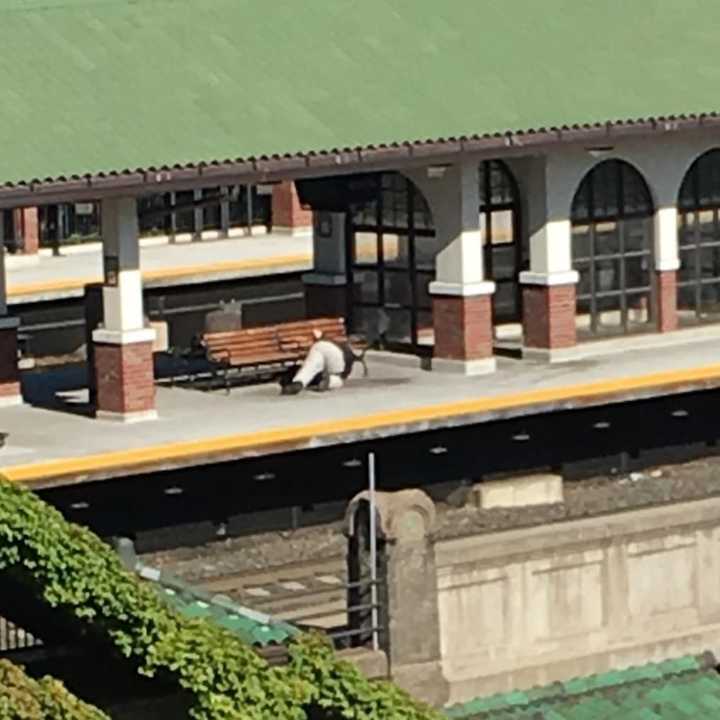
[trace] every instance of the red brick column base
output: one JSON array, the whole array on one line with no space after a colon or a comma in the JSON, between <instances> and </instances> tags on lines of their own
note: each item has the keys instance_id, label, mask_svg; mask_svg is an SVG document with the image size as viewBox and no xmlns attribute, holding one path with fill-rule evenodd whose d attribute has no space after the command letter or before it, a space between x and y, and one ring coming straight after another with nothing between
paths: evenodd
<instances>
[{"instance_id":1,"label":"red brick column base","mask_svg":"<svg viewBox=\"0 0 720 720\"><path fill-rule=\"evenodd\" d=\"M660 333L675 331L678 327L677 298L677 272L674 270L670 271L657 271L656 275L657 291L656 295L657 299L657 328Z\"/></svg>"},{"instance_id":2,"label":"red brick column base","mask_svg":"<svg viewBox=\"0 0 720 720\"><path fill-rule=\"evenodd\" d=\"M18 234L22 240L22 247L21 252L26 255L36 255L39 250L39 213L36 207L16 209L14 219Z\"/></svg>"},{"instance_id":3,"label":"red brick column base","mask_svg":"<svg viewBox=\"0 0 720 720\"><path fill-rule=\"evenodd\" d=\"M152 342L139 342L130 344L114 344L96 343L94 348L97 396L96 414L100 417L106 417L128 421L155 418L155 392Z\"/></svg>"},{"instance_id":4,"label":"red brick column base","mask_svg":"<svg viewBox=\"0 0 720 720\"><path fill-rule=\"evenodd\" d=\"M433 296L433 322L435 341L433 357L433 369L452 369L469 374L476 372L488 372L494 370L492 310L492 294L483 294L472 296L449 296L437 295Z\"/></svg>"},{"instance_id":5,"label":"red brick column base","mask_svg":"<svg viewBox=\"0 0 720 720\"><path fill-rule=\"evenodd\" d=\"M20 378L18 363L17 328L20 322L15 318L0 318L0 406L16 405L22 402Z\"/></svg>"},{"instance_id":6,"label":"red brick column base","mask_svg":"<svg viewBox=\"0 0 720 720\"><path fill-rule=\"evenodd\" d=\"M300 204L297 192L294 183L289 181L285 181L273 186L272 201L272 219L273 231L290 233L299 232L307 233L311 231L313 223L312 211L304 209Z\"/></svg>"},{"instance_id":7,"label":"red brick column base","mask_svg":"<svg viewBox=\"0 0 720 720\"><path fill-rule=\"evenodd\" d=\"M523 285L523 341L524 347L532 349L553 350L573 347L576 343L576 290L574 284L562 285L533 285Z\"/></svg>"}]
</instances>

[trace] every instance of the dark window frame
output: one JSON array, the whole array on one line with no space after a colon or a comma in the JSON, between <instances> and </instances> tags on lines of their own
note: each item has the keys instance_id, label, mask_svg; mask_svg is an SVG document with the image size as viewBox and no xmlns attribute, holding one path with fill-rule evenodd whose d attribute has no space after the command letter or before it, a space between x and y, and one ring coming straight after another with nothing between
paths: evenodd
<instances>
[{"instance_id":1,"label":"dark window frame","mask_svg":"<svg viewBox=\"0 0 720 720\"><path fill-rule=\"evenodd\" d=\"M707 304L703 297L703 289L709 286L720 285L720 148L714 148L697 157L684 176L678 195L678 251L680 262L680 269L677 276L678 309L681 309L681 298L685 289L691 288L693 301L691 308L697 321L718 320L718 314L707 312ZM709 278L703 275L703 250L713 249L713 273ZM703 230L705 224L701 219L701 214L712 212L712 240L707 240L708 235ZM686 277L686 271L690 271L690 278Z\"/></svg>"},{"instance_id":2,"label":"dark window frame","mask_svg":"<svg viewBox=\"0 0 720 720\"><path fill-rule=\"evenodd\" d=\"M431 211L420 190L407 178L398 172L377 173L375 198L371 201L350 205L346 218L346 240L348 308L348 324L351 329L355 328L357 312L366 308L388 309L410 313L410 341L406 343L387 340L384 345L385 349L401 352L410 352L423 356L432 354L432 347L419 342L418 321L421 314L432 313L432 305L419 303L418 278L432 274L434 278L435 270L418 269L416 259L416 239L421 238L435 238L435 230L427 225L434 224ZM406 267L392 267L385 262L384 243L385 234L406 238L408 242L408 255ZM377 277L377 301L373 302L360 299L356 296L354 280L355 272L374 272ZM410 291L409 302L389 303L386 296L386 278L393 275L407 275ZM405 209L405 222L388 222L385 211L385 202L389 194L401 192L405 194L404 201L400 206ZM375 261L370 262L357 257L356 233L375 234ZM423 227L416 227L416 212L423 212ZM403 188L384 185L384 182L399 183ZM367 222L373 209L374 222Z\"/></svg>"},{"instance_id":3,"label":"dark window frame","mask_svg":"<svg viewBox=\"0 0 720 720\"><path fill-rule=\"evenodd\" d=\"M589 306L591 335L601 335L600 313L606 311L598 301L610 298L619 298L617 310L621 312L621 330L625 334L652 326L657 316L654 274L654 242L653 235L655 208L649 188L641 173L632 165L624 160L614 159L598 163L585 174L574 196L571 211L573 269L589 278L589 292L577 292L576 301L578 310L588 302ZM606 173L613 177L615 183L610 188L614 195L615 210L609 212L599 211L596 206L597 182ZM631 328L629 299L633 297L646 295L648 299L648 318L646 323ZM598 285L600 268L599 263L616 263L619 271L618 288L610 290L599 290ZM601 248L598 252L598 243L603 241L597 227L605 223L614 223L618 247L617 251L603 252ZM629 221L641 221L643 226L643 247L639 250L626 250ZM647 281L643 284L628 284L628 261L638 258L646 260L645 276ZM644 196L642 208L630 210L626 208L628 196L625 191L628 178L635 182ZM589 254L579 256L576 251L577 244L574 239L574 231L579 228L587 228L589 248ZM581 214L577 205L583 201L585 205ZM599 207L604 208L611 203L605 202ZM607 188L603 187L602 192L607 192Z\"/></svg>"},{"instance_id":4,"label":"dark window frame","mask_svg":"<svg viewBox=\"0 0 720 720\"><path fill-rule=\"evenodd\" d=\"M503 160L495 160L481 161L478 170L480 195L479 214L482 228L484 222L485 241L483 249L484 276L498 285L512 285L513 306L512 312L502 315L495 300L499 293L494 294L492 303L493 325L519 321L522 317L522 290L519 280L519 273L523 267L522 212L521 196L517 181L509 167ZM496 244L492 243L492 214L509 210L512 215L513 237L509 243ZM513 256L514 271L511 278L495 279L496 255L510 248ZM493 185L493 170L496 170L504 182L503 194L510 199L494 200L496 186Z\"/></svg>"}]
</instances>

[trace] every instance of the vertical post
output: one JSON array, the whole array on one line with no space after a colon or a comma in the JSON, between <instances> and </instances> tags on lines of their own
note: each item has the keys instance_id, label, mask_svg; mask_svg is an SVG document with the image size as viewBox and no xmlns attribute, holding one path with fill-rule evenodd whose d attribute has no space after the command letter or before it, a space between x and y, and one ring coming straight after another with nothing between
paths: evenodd
<instances>
[{"instance_id":1,"label":"vertical post","mask_svg":"<svg viewBox=\"0 0 720 720\"><path fill-rule=\"evenodd\" d=\"M177 217L176 213L173 209L170 213L169 241L172 245L176 242L177 228ZM176 192L169 192L169 199L170 207L174 208L176 201Z\"/></svg>"},{"instance_id":2,"label":"vertical post","mask_svg":"<svg viewBox=\"0 0 720 720\"><path fill-rule=\"evenodd\" d=\"M378 578L377 565L377 542L376 499L376 477L375 452L370 452L368 456L369 496L369 501L370 515L369 519L370 533L370 538L371 594L371 606L372 640L373 650L377 651L379 647L378 620L378 593L377 582Z\"/></svg>"},{"instance_id":3,"label":"vertical post","mask_svg":"<svg viewBox=\"0 0 720 720\"><path fill-rule=\"evenodd\" d=\"M7 287L5 263L5 257L6 251L4 239L4 234L3 211L0 209L0 317L3 317L7 315Z\"/></svg>"},{"instance_id":4,"label":"vertical post","mask_svg":"<svg viewBox=\"0 0 720 720\"><path fill-rule=\"evenodd\" d=\"M153 358L154 329L145 327L143 303L136 202L134 198L112 198L103 201L101 213L105 279L103 290L103 326L93 331L97 392L97 416L126 422L156 418Z\"/></svg>"},{"instance_id":5,"label":"vertical post","mask_svg":"<svg viewBox=\"0 0 720 720\"><path fill-rule=\"evenodd\" d=\"M6 251L2 228L3 214L0 210L0 406L16 405L22 402L20 387L20 378L18 366L17 331L19 324L19 319L7 315L6 279L5 268L5 255Z\"/></svg>"},{"instance_id":6,"label":"vertical post","mask_svg":"<svg viewBox=\"0 0 720 720\"><path fill-rule=\"evenodd\" d=\"M435 343L432 364L432 370L471 375L493 372L496 366L493 351L492 297L496 285L485 278L480 223L479 167L476 160L464 160L427 185L427 192L436 207L436 231L443 246L436 259L436 278L430 285L432 300Z\"/></svg>"},{"instance_id":7,"label":"vertical post","mask_svg":"<svg viewBox=\"0 0 720 720\"><path fill-rule=\"evenodd\" d=\"M226 238L229 236L230 220L230 207L229 203L230 189L227 185L221 189L220 216L220 238Z\"/></svg>"},{"instance_id":8,"label":"vertical post","mask_svg":"<svg viewBox=\"0 0 720 720\"><path fill-rule=\"evenodd\" d=\"M563 186L561 171L548 166L546 158L537 158L532 164L528 184L535 189L528 201L527 220L530 238L530 270L520 273L520 282L523 288L523 356L551 361L561 360L571 354L576 343L576 287L579 277L572 264L572 240L569 201L557 188Z\"/></svg>"},{"instance_id":9,"label":"vertical post","mask_svg":"<svg viewBox=\"0 0 720 720\"><path fill-rule=\"evenodd\" d=\"M246 221L247 219L246 233L248 236L252 236L253 218L253 211L252 190L253 186L250 184L246 184L246 215L247 213Z\"/></svg>"},{"instance_id":10,"label":"vertical post","mask_svg":"<svg viewBox=\"0 0 720 720\"><path fill-rule=\"evenodd\" d=\"M202 239L204 220L203 211L203 207L194 207L193 212L193 241ZM193 198L196 203L202 201L203 196L203 192L200 188L193 191Z\"/></svg>"},{"instance_id":11,"label":"vertical post","mask_svg":"<svg viewBox=\"0 0 720 720\"><path fill-rule=\"evenodd\" d=\"M50 231L51 235L50 239L52 246L52 254L55 258L60 256L61 224L60 205L54 205L47 208L47 227Z\"/></svg>"},{"instance_id":12,"label":"vertical post","mask_svg":"<svg viewBox=\"0 0 720 720\"><path fill-rule=\"evenodd\" d=\"M654 253L657 313L656 322L658 332L669 332L678 329L677 294L677 273L680 267L678 235L678 215L677 206L669 205L657 209L654 219Z\"/></svg>"},{"instance_id":13,"label":"vertical post","mask_svg":"<svg viewBox=\"0 0 720 720\"><path fill-rule=\"evenodd\" d=\"M316 212L314 216L313 239L313 271L303 275L307 318L330 316L348 317L348 304L346 250L346 213Z\"/></svg>"}]
</instances>

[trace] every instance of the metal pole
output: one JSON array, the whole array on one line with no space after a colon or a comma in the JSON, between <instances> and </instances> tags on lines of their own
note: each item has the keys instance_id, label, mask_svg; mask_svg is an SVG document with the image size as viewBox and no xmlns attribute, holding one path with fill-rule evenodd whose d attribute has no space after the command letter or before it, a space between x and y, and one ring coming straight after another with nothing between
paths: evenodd
<instances>
[{"instance_id":1,"label":"metal pole","mask_svg":"<svg viewBox=\"0 0 720 720\"><path fill-rule=\"evenodd\" d=\"M248 236L252 236L253 218L253 205L252 192L253 186L250 184L246 184L246 203L247 221L247 225L246 232Z\"/></svg>"},{"instance_id":2,"label":"metal pole","mask_svg":"<svg viewBox=\"0 0 720 720\"><path fill-rule=\"evenodd\" d=\"M371 583L371 602L372 644L374 652L379 649L378 622L377 558L376 525L376 483L375 452L370 452L368 456L369 489L370 513L369 523L370 527Z\"/></svg>"},{"instance_id":3,"label":"metal pole","mask_svg":"<svg viewBox=\"0 0 720 720\"><path fill-rule=\"evenodd\" d=\"M6 251L4 239L4 211L0 210L0 317L7 315L6 273L5 264L5 257Z\"/></svg>"}]
</instances>

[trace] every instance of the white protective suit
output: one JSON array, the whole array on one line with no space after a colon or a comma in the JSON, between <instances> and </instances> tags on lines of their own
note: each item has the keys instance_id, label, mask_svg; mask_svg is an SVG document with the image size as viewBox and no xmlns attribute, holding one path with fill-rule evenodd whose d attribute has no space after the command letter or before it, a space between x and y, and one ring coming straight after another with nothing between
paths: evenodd
<instances>
[{"instance_id":1,"label":"white protective suit","mask_svg":"<svg viewBox=\"0 0 720 720\"><path fill-rule=\"evenodd\" d=\"M333 342L319 339L311 347L305 360L293 379L293 383L301 383L303 388L307 388L314 381L320 377L327 378L328 384L328 389L338 389L344 385L343 376L346 371L346 358L341 348Z\"/></svg>"}]
</instances>

